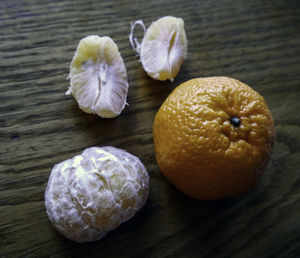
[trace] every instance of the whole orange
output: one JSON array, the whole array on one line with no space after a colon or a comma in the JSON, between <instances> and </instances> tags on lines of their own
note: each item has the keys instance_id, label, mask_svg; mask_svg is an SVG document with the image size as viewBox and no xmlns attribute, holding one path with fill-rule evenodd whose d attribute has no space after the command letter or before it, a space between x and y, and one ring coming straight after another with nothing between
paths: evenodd
<instances>
[{"instance_id":1,"label":"whole orange","mask_svg":"<svg viewBox=\"0 0 300 258\"><path fill-rule=\"evenodd\" d=\"M158 165L163 174L180 190L191 197L204 200L215 199L230 197L246 192L254 186L261 175L268 162L274 141L274 125L272 115L263 97L247 85L237 80L226 77L193 78L177 87L168 97L162 105L156 115L153 126L153 131L156 157Z\"/></svg>"}]
</instances>

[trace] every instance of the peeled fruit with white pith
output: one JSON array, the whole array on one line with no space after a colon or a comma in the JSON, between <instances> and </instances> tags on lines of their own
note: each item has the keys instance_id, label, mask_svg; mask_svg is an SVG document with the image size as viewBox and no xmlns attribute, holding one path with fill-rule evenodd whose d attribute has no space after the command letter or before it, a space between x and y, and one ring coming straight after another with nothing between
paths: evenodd
<instances>
[{"instance_id":1,"label":"peeled fruit with white pith","mask_svg":"<svg viewBox=\"0 0 300 258\"><path fill-rule=\"evenodd\" d=\"M144 69L149 76L155 79L163 81L168 79L172 81L177 75L187 55L187 41L183 19L171 16L165 16L152 23L146 31L140 46L135 38L137 46L136 50L140 56L140 60ZM135 27L138 23L145 28L142 21L137 21L131 26ZM134 41L131 39L131 43L134 48ZM133 29L132 28L131 38L133 33Z\"/></svg>"},{"instance_id":2,"label":"peeled fruit with white pith","mask_svg":"<svg viewBox=\"0 0 300 258\"><path fill-rule=\"evenodd\" d=\"M104 118L110 118L118 116L125 107L128 89L127 75L125 65L116 44L111 38L106 36L102 37L91 35L80 40L70 66L70 71L69 75L70 81L70 85L69 89L66 93L67 95L72 94L78 103L80 108L84 111L88 113L96 114Z\"/></svg>"},{"instance_id":3,"label":"peeled fruit with white pith","mask_svg":"<svg viewBox=\"0 0 300 258\"><path fill-rule=\"evenodd\" d=\"M149 176L142 162L135 156L121 149L109 146L105 147L93 147L85 149L82 154L75 156L71 159L66 160L54 166L50 176L45 194L45 204L48 216L55 228L66 237L77 242L88 242L98 240L102 238L110 231L116 228L122 223L133 217L143 206L148 198L149 188Z\"/></svg>"}]
</instances>

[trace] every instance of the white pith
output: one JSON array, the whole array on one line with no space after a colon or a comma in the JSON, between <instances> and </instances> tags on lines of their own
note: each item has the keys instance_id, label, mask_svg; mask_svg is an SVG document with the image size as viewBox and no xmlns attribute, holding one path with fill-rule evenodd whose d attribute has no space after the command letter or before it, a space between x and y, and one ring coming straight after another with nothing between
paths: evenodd
<instances>
[{"instance_id":1,"label":"white pith","mask_svg":"<svg viewBox=\"0 0 300 258\"><path fill-rule=\"evenodd\" d=\"M160 80L169 80L173 81L179 71L181 66L185 59L187 54L187 44L186 35L184 29L184 23L182 19L170 16L166 16L155 21L151 25L147 30L144 36L141 44L139 44L136 38L133 38L133 32L134 28L138 23L144 27L142 21L137 21L131 25L130 41L133 48L140 56L140 60L144 69L150 77Z\"/></svg>"},{"instance_id":2,"label":"white pith","mask_svg":"<svg viewBox=\"0 0 300 258\"><path fill-rule=\"evenodd\" d=\"M127 77L125 65L116 45L110 37L100 37L92 35L83 39L87 45L89 40L93 41L97 40L98 46L100 50L95 58L95 62L91 58L86 60L79 69L74 67L73 63L78 57L79 54L77 49L70 67L70 72L69 76L70 80L70 87L66 94L72 94L77 101L82 110L88 113L96 114L102 117L111 118L119 115L124 108L125 107L128 87ZM114 45L113 51L116 53L109 53L110 57L107 57L104 51L106 44L110 44ZM112 57L112 61L108 59Z\"/></svg>"},{"instance_id":3,"label":"white pith","mask_svg":"<svg viewBox=\"0 0 300 258\"><path fill-rule=\"evenodd\" d=\"M125 151L112 147L93 147L87 149L81 154L55 165L50 176L45 194L45 203L48 216L56 229L69 239L79 242L86 242L98 240L105 236L106 234L134 216L137 211L144 205L147 199L149 190L149 177L145 168L139 159Z\"/></svg>"}]
</instances>

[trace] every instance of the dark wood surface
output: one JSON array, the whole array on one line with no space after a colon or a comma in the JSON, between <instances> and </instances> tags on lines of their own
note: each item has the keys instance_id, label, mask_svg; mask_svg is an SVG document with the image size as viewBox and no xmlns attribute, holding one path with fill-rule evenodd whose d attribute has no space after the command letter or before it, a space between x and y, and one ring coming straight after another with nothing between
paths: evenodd
<instances>
[{"instance_id":1,"label":"dark wood surface","mask_svg":"<svg viewBox=\"0 0 300 258\"><path fill-rule=\"evenodd\" d=\"M155 1L77 1L0 0L0 7L0 134L1 138L0 157L0 256L7 257L23 256L28 257L203 257L300 257L300 41L300 1L246 1L177 1L173 0ZM181 194L162 176L155 162L152 134L152 125L155 113L166 97L177 86L189 78L222 75L233 77L247 83L264 96L274 116L276 127L276 142L271 160L257 187L244 195L229 199L216 201L196 201ZM44 205L44 191L53 165L83 151L86 147L110 145L122 148L140 157L151 175L151 189L148 203L134 218L109 234L103 240L88 244L77 244L62 237L52 226L47 217ZM66 79L72 57L79 40L88 34L110 35L117 43L127 68L129 82L128 105L119 117L112 119L104 119L82 112L73 98L64 94L69 84ZM131 21L142 18L147 26L154 20L167 14L184 18L188 41L188 57L174 83L154 81L145 74L128 41Z\"/></svg>"}]
</instances>

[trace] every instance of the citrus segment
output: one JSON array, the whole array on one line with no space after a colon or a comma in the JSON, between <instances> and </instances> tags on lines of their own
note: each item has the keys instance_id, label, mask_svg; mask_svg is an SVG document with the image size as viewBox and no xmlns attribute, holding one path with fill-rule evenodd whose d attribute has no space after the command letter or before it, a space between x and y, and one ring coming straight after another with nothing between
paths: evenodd
<instances>
[{"instance_id":1,"label":"citrus segment","mask_svg":"<svg viewBox=\"0 0 300 258\"><path fill-rule=\"evenodd\" d=\"M72 61L70 68L70 87L66 94L72 94L77 101L81 109L88 113L96 114L105 118L110 118L119 115L125 106L128 88L127 78L125 65L116 45L110 37L100 37L95 35L91 35L84 38L80 41Z\"/></svg>"},{"instance_id":2,"label":"citrus segment","mask_svg":"<svg viewBox=\"0 0 300 258\"><path fill-rule=\"evenodd\" d=\"M136 50L140 56L140 60L144 69L151 78L163 81L168 79L173 81L179 71L181 66L185 59L187 54L187 43L186 34L184 28L184 21L180 18L169 16L165 16L152 23L150 27L147 29L142 41L141 46L135 38ZM140 20L133 23L130 38L131 45L134 45L132 37L133 29L136 24L140 24L145 30L144 24Z\"/></svg>"}]
</instances>

